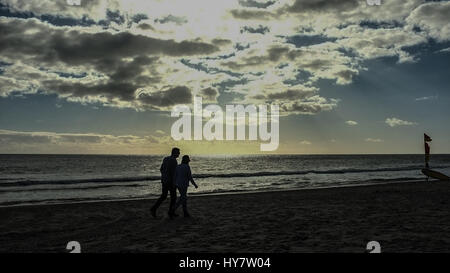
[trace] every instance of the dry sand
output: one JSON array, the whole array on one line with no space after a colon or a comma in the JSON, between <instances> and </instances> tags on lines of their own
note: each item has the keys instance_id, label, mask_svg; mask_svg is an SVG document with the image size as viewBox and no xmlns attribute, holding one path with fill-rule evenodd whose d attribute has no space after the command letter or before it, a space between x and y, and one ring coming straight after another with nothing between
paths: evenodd
<instances>
[{"instance_id":1,"label":"dry sand","mask_svg":"<svg viewBox=\"0 0 450 273\"><path fill-rule=\"evenodd\" d=\"M166 217L167 199L158 212L159 218L155 219L150 216L149 209L155 200L120 201L91 203L0 208L0 252L65 252L67 242L75 240L81 243L82 252L271 252L364 252L368 241L376 240L380 243L383 252L450 252L450 182L411 182L369 186L290 191L207 196L191 196L188 201L192 218L188 219L181 217L171 220Z\"/></svg>"}]
</instances>

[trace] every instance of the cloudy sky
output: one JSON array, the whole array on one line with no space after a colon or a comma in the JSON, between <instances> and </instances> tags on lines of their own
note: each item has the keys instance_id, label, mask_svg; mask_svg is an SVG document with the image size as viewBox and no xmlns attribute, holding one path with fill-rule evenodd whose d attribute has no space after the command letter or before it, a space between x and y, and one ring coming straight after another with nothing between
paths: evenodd
<instances>
[{"instance_id":1,"label":"cloudy sky","mask_svg":"<svg viewBox=\"0 0 450 273\"><path fill-rule=\"evenodd\" d=\"M259 142L176 142L170 138L170 128L175 119L170 117L170 110L176 104L191 104L194 96L202 96L204 102L220 104L258 104L275 103L280 105L280 146L276 153L422 153L422 133L427 132L433 139L432 153L450 153L450 1L384 0L380 6L370 6L363 0L176 0L81 0L81 6L68 5L67 0L0 0L0 153L93 153L154 154L165 153L175 144L190 154L259 153Z\"/></svg>"}]
</instances>

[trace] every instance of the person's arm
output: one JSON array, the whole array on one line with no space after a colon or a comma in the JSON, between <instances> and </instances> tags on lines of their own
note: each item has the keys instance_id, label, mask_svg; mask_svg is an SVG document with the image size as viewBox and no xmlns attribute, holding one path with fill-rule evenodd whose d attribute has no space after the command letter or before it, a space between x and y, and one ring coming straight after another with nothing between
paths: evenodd
<instances>
[{"instance_id":1,"label":"person's arm","mask_svg":"<svg viewBox=\"0 0 450 273\"><path fill-rule=\"evenodd\" d=\"M173 179L173 184L175 184L176 183L177 175L176 167L172 177Z\"/></svg>"},{"instance_id":2,"label":"person's arm","mask_svg":"<svg viewBox=\"0 0 450 273\"><path fill-rule=\"evenodd\" d=\"M160 167L160 173L162 174L164 171L165 163L166 163L164 158L163 160Z\"/></svg>"},{"instance_id":3,"label":"person's arm","mask_svg":"<svg viewBox=\"0 0 450 273\"><path fill-rule=\"evenodd\" d=\"M188 173L190 182L194 185L197 190L198 186L193 179L190 167L189 166L189 171Z\"/></svg>"},{"instance_id":4,"label":"person's arm","mask_svg":"<svg viewBox=\"0 0 450 273\"><path fill-rule=\"evenodd\" d=\"M193 184L196 189L198 188L198 186L192 178L191 181L192 185Z\"/></svg>"},{"instance_id":5,"label":"person's arm","mask_svg":"<svg viewBox=\"0 0 450 273\"><path fill-rule=\"evenodd\" d=\"M160 167L161 179L161 183L166 183L167 178L166 167L166 162L164 158L163 161Z\"/></svg>"},{"instance_id":6,"label":"person's arm","mask_svg":"<svg viewBox=\"0 0 450 273\"><path fill-rule=\"evenodd\" d=\"M172 182L175 182L175 178L177 163L176 159L172 158L169 163L169 168L168 166L169 170L169 176L171 180L172 178Z\"/></svg>"}]
</instances>

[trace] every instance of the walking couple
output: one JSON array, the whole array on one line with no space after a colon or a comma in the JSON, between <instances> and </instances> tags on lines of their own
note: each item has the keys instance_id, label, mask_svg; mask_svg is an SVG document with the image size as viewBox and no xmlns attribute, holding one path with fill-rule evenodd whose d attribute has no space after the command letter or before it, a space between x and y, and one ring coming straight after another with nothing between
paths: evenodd
<instances>
[{"instance_id":1,"label":"walking couple","mask_svg":"<svg viewBox=\"0 0 450 273\"><path fill-rule=\"evenodd\" d=\"M180 204L183 207L184 217L191 217L187 210L187 192L190 181L197 189L198 187L194 180L193 181L191 170L189 165L190 159L188 155L183 155L181 164L179 166L177 160L180 154L180 148L173 148L170 156L164 158L160 168L162 188L162 194L151 209L151 213L153 217L156 217L156 212L160 205L167 197L170 192L170 205L168 214L171 219L174 217L179 216L175 213ZM176 192L177 188L180 194L178 201Z\"/></svg>"}]
</instances>

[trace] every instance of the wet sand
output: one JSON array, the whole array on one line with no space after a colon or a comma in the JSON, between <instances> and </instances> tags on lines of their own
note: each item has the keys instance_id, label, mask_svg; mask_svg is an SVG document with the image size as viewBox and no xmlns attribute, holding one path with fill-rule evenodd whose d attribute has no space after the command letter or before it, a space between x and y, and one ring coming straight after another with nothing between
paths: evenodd
<instances>
[{"instance_id":1,"label":"wet sand","mask_svg":"<svg viewBox=\"0 0 450 273\"><path fill-rule=\"evenodd\" d=\"M380 242L382 252L450 252L450 182L417 182L338 188L206 196L190 196L188 202L192 218L178 217L171 221L166 215L168 200L158 209L158 219L151 218L149 209L155 200L142 200L15 207L0 208L0 252L66 252L66 244L70 241L80 241L82 252L256 252L360 252L365 252L366 244L374 240Z\"/></svg>"}]
</instances>

